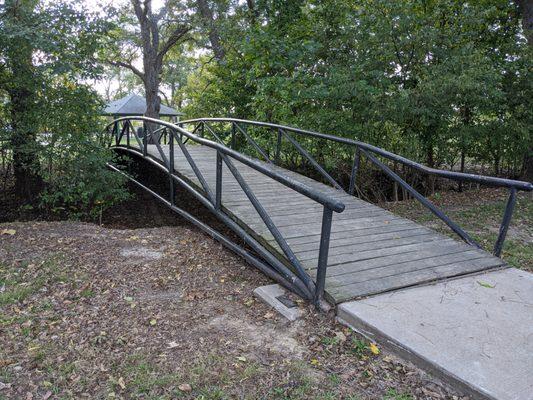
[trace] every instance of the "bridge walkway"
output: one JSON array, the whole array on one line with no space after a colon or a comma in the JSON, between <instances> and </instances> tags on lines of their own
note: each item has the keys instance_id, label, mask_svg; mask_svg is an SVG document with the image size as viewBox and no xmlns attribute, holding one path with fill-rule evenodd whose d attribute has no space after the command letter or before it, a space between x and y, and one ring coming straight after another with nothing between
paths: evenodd
<instances>
[{"instance_id":1,"label":"bridge walkway","mask_svg":"<svg viewBox=\"0 0 533 400\"><path fill-rule=\"evenodd\" d=\"M269 164L264 165L342 201L346 206L344 212L333 214L325 290L326 299L334 304L353 299L451 277L459 276L505 265L501 259L474 247L450 238L346 193L294 172ZM322 205L236 160L235 165L271 218L309 275L315 280L317 270L322 218ZM222 207L236 222L280 260L290 267L290 263L227 166L223 164L222 177ZM187 149L210 187L216 187L216 150L207 146L187 144ZM177 174L201 191L202 186L182 151L175 146L174 168ZM161 160L161 155L155 145L148 145L147 153L154 158ZM165 155L169 159L169 146L161 145Z\"/></svg>"}]
</instances>

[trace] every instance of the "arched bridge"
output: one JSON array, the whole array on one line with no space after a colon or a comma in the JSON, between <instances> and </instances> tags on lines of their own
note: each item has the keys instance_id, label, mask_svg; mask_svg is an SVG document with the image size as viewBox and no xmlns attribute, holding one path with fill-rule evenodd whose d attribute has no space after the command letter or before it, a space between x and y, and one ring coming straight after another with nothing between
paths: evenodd
<instances>
[{"instance_id":1,"label":"arched bridge","mask_svg":"<svg viewBox=\"0 0 533 400\"><path fill-rule=\"evenodd\" d=\"M510 222L518 190L531 191L533 184L519 181L432 169L363 142L274 124L226 118L209 118L189 120L176 124L144 117L126 117L114 121L107 128L112 148L120 153L137 155L162 170L168 177L168 193L157 192L113 164L109 167L123 174L171 208L240 255L271 278L302 297L320 305L324 299L333 304L356 298L428 282L506 266L499 257ZM473 238L386 165L384 158L428 174L450 179L507 188L510 194L492 255L482 249ZM454 240L353 196L356 187L359 165L362 157L380 169L445 223L461 240ZM348 188L343 188L312 155L305 147L310 140L319 140L325 146L349 146L353 152L353 161ZM207 225L175 202L175 195L178 187L191 193L242 241L236 241ZM326 184L281 167L279 161L288 148L308 164Z\"/></svg>"}]
</instances>

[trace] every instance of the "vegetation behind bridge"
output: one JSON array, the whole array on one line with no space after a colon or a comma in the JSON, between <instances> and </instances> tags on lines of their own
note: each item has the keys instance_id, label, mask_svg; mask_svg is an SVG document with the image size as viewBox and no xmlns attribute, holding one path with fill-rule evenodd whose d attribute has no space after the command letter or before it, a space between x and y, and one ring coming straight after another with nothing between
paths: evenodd
<instances>
[{"instance_id":1,"label":"vegetation behind bridge","mask_svg":"<svg viewBox=\"0 0 533 400\"><path fill-rule=\"evenodd\" d=\"M14 182L21 204L30 204L77 213L93 213L123 198L122 181L104 169L110 155L98 148L95 134L101 127L97 114L103 103L133 91L150 94L159 93L163 103L181 109L187 117L224 116L276 122L365 141L433 167L478 172L531 180L532 117L531 42L531 2L472 1L312 0L249 0L245 2L230 0L167 1L162 9L154 10L150 1L136 1L96 14L71 1L51 2L7 0L0 8L0 100L2 167L3 181ZM303 145L341 180L349 169L353 154L347 149L310 141ZM372 198L397 198L391 185L369 168L365 176ZM391 166L417 188L432 192L436 183L393 165ZM285 154L284 162L294 168L307 169L293 148ZM95 79L107 89L98 95L90 83ZM156 60L159 73L150 75L150 60ZM252 133L264 144L267 135L258 131ZM151 104L150 113L157 116L159 104Z\"/></svg>"}]
</instances>

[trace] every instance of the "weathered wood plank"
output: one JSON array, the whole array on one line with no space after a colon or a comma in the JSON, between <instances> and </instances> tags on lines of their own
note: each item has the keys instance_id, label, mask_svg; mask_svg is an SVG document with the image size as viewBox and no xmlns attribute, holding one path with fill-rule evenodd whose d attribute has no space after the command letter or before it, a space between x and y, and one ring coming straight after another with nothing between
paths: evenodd
<instances>
[{"instance_id":1,"label":"weathered wood plank","mask_svg":"<svg viewBox=\"0 0 533 400\"><path fill-rule=\"evenodd\" d=\"M448 243L440 245L434 243L421 250L400 254L388 255L380 257L376 257L335 265L328 268L328 276L332 277L335 276L359 272L364 270L380 268L405 262L417 261L436 256L441 256L465 252L471 250L471 247L459 247ZM486 254L482 252L479 254Z\"/></svg>"},{"instance_id":2,"label":"weathered wood plank","mask_svg":"<svg viewBox=\"0 0 533 400\"><path fill-rule=\"evenodd\" d=\"M440 279L463 275L501 266L502 264L496 257L478 259L476 260L471 260L425 269L421 271L416 271L351 285L328 289L328 292L338 303L360 297L367 296L393 290L426 283L432 282Z\"/></svg>"},{"instance_id":3,"label":"weathered wood plank","mask_svg":"<svg viewBox=\"0 0 533 400\"><path fill-rule=\"evenodd\" d=\"M406 245L422 243L431 242L431 241L442 240L442 235L428 233L424 235L409 236L401 238L395 238L387 240L366 242L357 244L351 237L346 245L331 247L329 252L330 256L336 256L371 250L375 250L387 248L391 248ZM302 251L298 251L293 248L298 258L303 261L308 260L314 260L318 258L318 249Z\"/></svg>"},{"instance_id":4,"label":"weathered wood plank","mask_svg":"<svg viewBox=\"0 0 533 400\"><path fill-rule=\"evenodd\" d=\"M429 229L312 179L270 164L264 164L266 168L301 182L343 202L347 206L344 212L333 216L326 284L327 296L337 303L346 300L456 275L473 272L502 265L502 261L486 253L441 235ZM297 257L313 278L316 272L323 206L234 159L235 166L278 228ZM222 199L223 209L235 220L283 261L284 255L231 172L223 164L222 177L223 182ZM216 152L210 148L188 144L187 148L207 183L214 191L216 180ZM175 147L175 169L178 174L202 191L198 178L179 148ZM155 157L160 158L157 149L148 150ZM164 152L168 156L168 148L163 146Z\"/></svg>"},{"instance_id":5,"label":"weathered wood plank","mask_svg":"<svg viewBox=\"0 0 533 400\"><path fill-rule=\"evenodd\" d=\"M348 274L332 276L328 277L328 284L330 288L351 285L351 284L367 282L367 281L395 275L400 275L404 273L436 267L453 263L484 258L488 257L476 250L468 250L463 252L429 257L424 259L392 264L381 267L363 270L356 272L352 272Z\"/></svg>"}]
</instances>

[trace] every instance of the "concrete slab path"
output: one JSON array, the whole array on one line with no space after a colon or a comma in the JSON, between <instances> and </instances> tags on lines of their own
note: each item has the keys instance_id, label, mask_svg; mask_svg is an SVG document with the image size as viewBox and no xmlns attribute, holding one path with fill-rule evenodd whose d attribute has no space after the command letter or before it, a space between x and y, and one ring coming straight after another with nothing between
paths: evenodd
<instances>
[{"instance_id":1,"label":"concrete slab path","mask_svg":"<svg viewBox=\"0 0 533 400\"><path fill-rule=\"evenodd\" d=\"M465 277L428 286L417 287L375 296L370 298L344 303L338 306L338 316L340 320L443 379L460 390L476 398L510 400L533 400L533 274L512 268Z\"/></svg>"}]
</instances>

